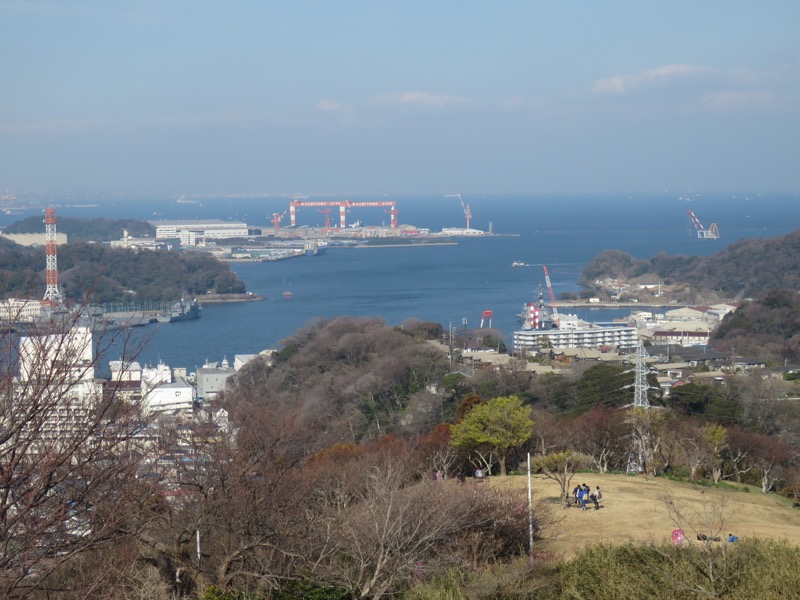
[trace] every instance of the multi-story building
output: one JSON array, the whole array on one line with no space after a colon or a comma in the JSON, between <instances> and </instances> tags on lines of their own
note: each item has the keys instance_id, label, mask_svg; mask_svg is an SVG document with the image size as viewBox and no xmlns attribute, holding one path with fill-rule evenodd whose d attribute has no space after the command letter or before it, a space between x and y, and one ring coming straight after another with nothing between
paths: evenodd
<instances>
[{"instance_id":1,"label":"multi-story building","mask_svg":"<svg viewBox=\"0 0 800 600\"><path fill-rule=\"evenodd\" d=\"M524 352L536 352L549 348L600 348L606 346L628 349L636 348L639 342L636 327L632 327L625 324L587 324L565 328L533 329L525 329L513 332L513 346L515 353Z\"/></svg>"},{"instance_id":2,"label":"multi-story building","mask_svg":"<svg viewBox=\"0 0 800 600\"><path fill-rule=\"evenodd\" d=\"M103 386L95 377L94 347L90 327L74 326L67 330L50 334L21 337L19 347L19 373L15 388L17 407L15 414L32 422L31 426L40 427L41 434L47 439L58 439L62 434L84 429L91 420L91 415L102 398Z\"/></svg>"},{"instance_id":3,"label":"multi-story building","mask_svg":"<svg viewBox=\"0 0 800 600\"><path fill-rule=\"evenodd\" d=\"M0 301L0 321L21 323L19 322L25 322L30 323L36 320L42 313L42 302L38 300L10 298Z\"/></svg>"},{"instance_id":4,"label":"multi-story building","mask_svg":"<svg viewBox=\"0 0 800 600\"><path fill-rule=\"evenodd\" d=\"M202 240L237 238L246 238L248 234L247 224L243 222L227 221L215 219L184 221L150 221L151 225L155 227L157 240L168 238L181 240L182 245L193 245Z\"/></svg>"}]
</instances>

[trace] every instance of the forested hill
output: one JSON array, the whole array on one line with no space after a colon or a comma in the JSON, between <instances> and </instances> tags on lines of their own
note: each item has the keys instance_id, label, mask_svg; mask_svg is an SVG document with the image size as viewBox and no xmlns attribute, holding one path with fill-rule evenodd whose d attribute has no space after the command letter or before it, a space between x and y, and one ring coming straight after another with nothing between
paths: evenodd
<instances>
[{"instance_id":1,"label":"forested hill","mask_svg":"<svg viewBox=\"0 0 800 600\"><path fill-rule=\"evenodd\" d=\"M752 296L763 296L768 290L779 287L797 289L800 285L800 228L779 238L742 239L710 257L657 255L648 260L637 258L618 250L605 251L596 256L583 271L580 283L589 286L596 280L611 277L629 280L648 275L653 275L666 285L686 283L699 293L713 293L724 298L734 299Z\"/></svg>"},{"instance_id":2,"label":"forested hill","mask_svg":"<svg viewBox=\"0 0 800 600\"><path fill-rule=\"evenodd\" d=\"M59 285L67 299L80 303L89 293L91 303L106 303L126 301L142 302L178 299L183 296L199 296L211 290L229 293L242 293L246 291L245 285L225 263L203 253L181 253L169 251L135 251L112 248L98 244L72 243L58 247ZM41 298L45 288L45 257L43 248L30 248L8 243L0 244L0 284L4 297Z\"/></svg>"},{"instance_id":3,"label":"forested hill","mask_svg":"<svg viewBox=\"0 0 800 600\"><path fill-rule=\"evenodd\" d=\"M70 242L83 241L103 242L121 239L125 229L132 237L154 237L155 231L153 226L144 221L129 219L116 219L98 218L92 219L63 217L59 215L57 226L58 231L67 235ZM35 233L44 233L43 216L32 216L20 221L15 222L4 228L3 232L8 234Z\"/></svg>"}]
</instances>

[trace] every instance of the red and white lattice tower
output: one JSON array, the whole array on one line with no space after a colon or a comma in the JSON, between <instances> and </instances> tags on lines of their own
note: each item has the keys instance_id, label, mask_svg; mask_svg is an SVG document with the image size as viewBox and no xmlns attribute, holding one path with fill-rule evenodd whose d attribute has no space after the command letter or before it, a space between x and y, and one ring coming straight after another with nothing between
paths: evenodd
<instances>
[{"instance_id":1,"label":"red and white lattice tower","mask_svg":"<svg viewBox=\"0 0 800 600\"><path fill-rule=\"evenodd\" d=\"M58 288L57 254L56 225L55 208L47 208L45 211L45 243L46 265L46 288L43 300L44 304L51 306L55 305L61 302L62 296Z\"/></svg>"}]
</instances>

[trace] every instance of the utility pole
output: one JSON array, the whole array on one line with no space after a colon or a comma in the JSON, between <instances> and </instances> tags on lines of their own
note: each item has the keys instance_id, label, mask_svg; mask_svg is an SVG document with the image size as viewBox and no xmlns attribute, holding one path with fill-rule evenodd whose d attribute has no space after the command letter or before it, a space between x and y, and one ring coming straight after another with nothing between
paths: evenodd
<instances>
[{"instance_id":1,"label":"utility pole","mask_svg":"<svg viewBox=\"0 0 800 600\"><path fill-rule=\"evenodd\" d=\"M532 498L531 475L531 462L530 451L527 454L527 475L528 509L529 531L529 557L531 562L533 561L534 551L534 534L533 521Z\"/></svg>"},{"instance_id":2,"label":"utility pole","mask_svg":"<svg viewBox=\"0 0 800 600\"><path fill-rule=\"evenodd\" d=\"M450 367L452 371L453 357L453 325L452 320L449 324L449 328L448 332L449 336L449 357Z\"/></svg>"}]
</instances>

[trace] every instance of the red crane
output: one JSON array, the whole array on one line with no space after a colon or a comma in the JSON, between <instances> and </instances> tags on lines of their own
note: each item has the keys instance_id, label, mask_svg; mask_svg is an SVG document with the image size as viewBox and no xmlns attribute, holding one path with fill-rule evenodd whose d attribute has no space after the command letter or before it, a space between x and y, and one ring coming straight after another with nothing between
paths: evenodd
<instances>
[{"instance_id":1,"label":"red crane","mask_svg":"<svg viewBox=\"0 0 800 600\"><path fill-rule=\"evenodd\" d=\"M280 223L282 219L286 214L287 211L284 211L284 212L280 214L276 212L277 213L273 213L271 221L273 223L275 231L277 231L280 227Z\"/></svg>"},{"instance_id":2,"label":"red crane","mask_svg":"<svg viewBox=\"0 0 800 600\"><path fill-rule=\"evenodd\" d=\"M317 212L318 212L325 215L325 220L324 225L325 229L329 229L330 227L330 216L332 212L332 209L328 208L324 209L318 209Z\"/></svg>"},{"instance_id":3,"label":"red crane","mask_svg":"<svg viewBox=\"0 0 800 600\"><path fill-rule=\"evenodd\" d=\"M550 299L550 303L553 321L554 321L558 327L560 324L560 320L557 309L556 304L555 298L551 282L547 268L544 264L543 266L545 280L549 295Z\"/></svg>"}]
</instances>

